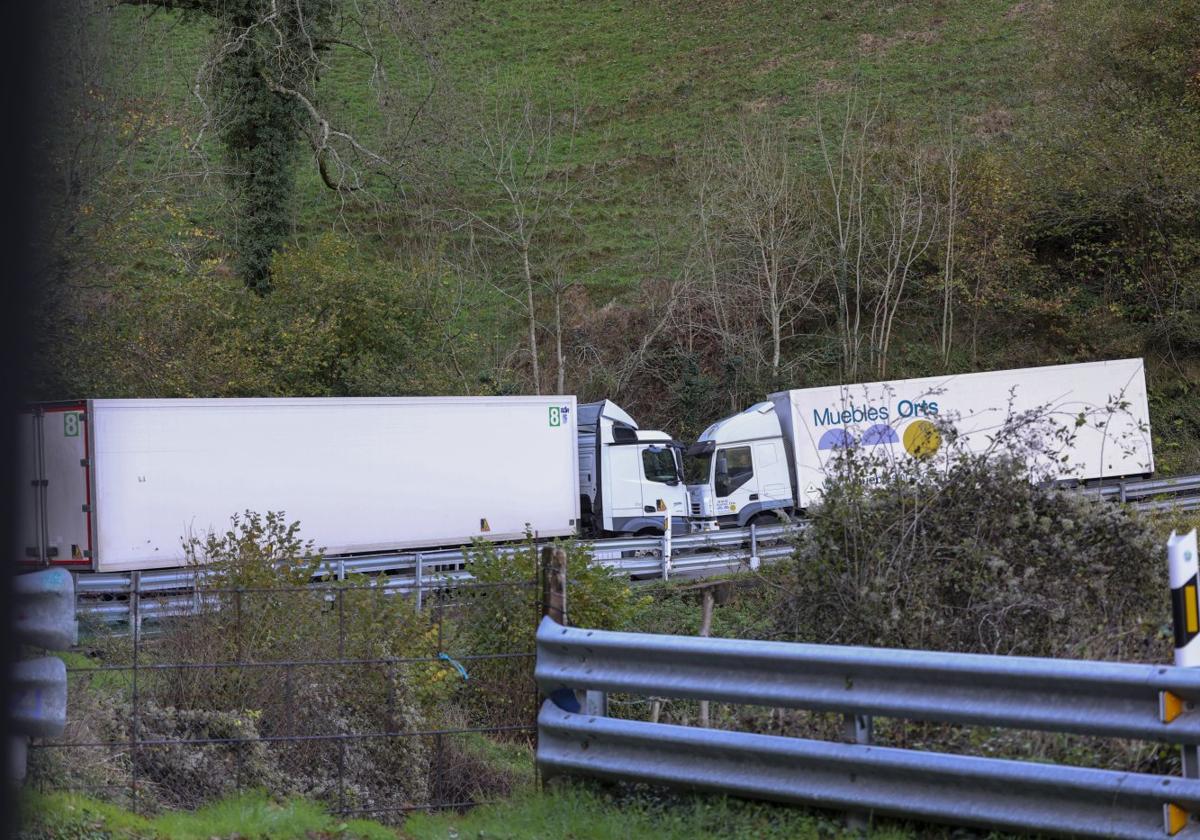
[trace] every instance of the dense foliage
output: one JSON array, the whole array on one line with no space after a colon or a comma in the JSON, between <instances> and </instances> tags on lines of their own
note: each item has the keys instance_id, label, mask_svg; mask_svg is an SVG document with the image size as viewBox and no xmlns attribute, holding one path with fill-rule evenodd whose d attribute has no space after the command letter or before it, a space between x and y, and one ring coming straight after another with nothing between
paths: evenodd
<instances>
[{"instance_id":1,"label":"dense foliage","mask_svg":"<svg viewBox=\"0 0 1200 840\"><path fill-rule=\"evenodd\" d=\"M1078 658L1167 661L1170 645L1163 634L1167 592L1160 537L1150 523L1123 507L1032 482L1023 464L1016 459L959 454L936 466L915 461L882 474L849 452L797 544L793 560L767 572L785 593L779 605L780 628L797 640L897 647Z\"/></svg>"}]
</instances>

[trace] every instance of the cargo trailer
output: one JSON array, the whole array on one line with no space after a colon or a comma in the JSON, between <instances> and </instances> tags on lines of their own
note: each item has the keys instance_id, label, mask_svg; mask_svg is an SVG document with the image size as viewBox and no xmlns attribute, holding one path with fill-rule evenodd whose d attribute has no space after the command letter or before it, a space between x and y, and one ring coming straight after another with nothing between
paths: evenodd
<instances>
[{"instance_id":1,"label":"cargo trailer","mask_svg":"<svg viewBox=\"0 0 1200 840\"><path fill-rule=\"evenodd\" d=\"M1049 422L1062 431L1061 439L1044 440L1045 446L1021 452L1038 473L1062 482L1087 482L1149 476L1154 469L1144 365L1140 358L783 391L709 427L686 454L690 512L697 527L743 525L751 521L772 522L819 502L829 467L839 451L852 446L885 464L937 454L952 435L963 449L977 453L996 448L996 436L1008 423Z\"/></svg>"},{"instance_id":2,"label":"cargo trailer","mask_svg":"<svg viewBox=\"0 0 1200 840\"><path fill-rule=\"evenodd\" d=\"M329 555L352 555L465 544L475 538L497 541L521 539L528 529L543 538L574 536L580 515L575 397L461 397L217 399L101 399L36 405L21 416L20 535L23 562L116 572L184 565L183 539L226 530L234 513L280 511L301 523L301 533Z\"/></svg>"}]
</instances>

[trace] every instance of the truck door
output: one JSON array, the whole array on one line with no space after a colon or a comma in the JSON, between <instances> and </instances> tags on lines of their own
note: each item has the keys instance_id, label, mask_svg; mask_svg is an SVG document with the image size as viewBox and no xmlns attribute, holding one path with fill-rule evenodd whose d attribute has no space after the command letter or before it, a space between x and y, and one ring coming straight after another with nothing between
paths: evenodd
<instances>
[{"instance_id":1,"label":"truck door","mask_svg":"<svg viewBox=\"0 0 1200 840\"><path fill-rule=\"evenodd\" d=\"M791 491L790 478L784 458L782 440L771 440L754 444L754 461L756 468L756 478L761 502L780 501L791 503Z\"/></svg>"},{"instance_id":2,"label":"truck door","mask_svg":"<svg viewBox=\"0 0 1200 840\"><path fill-rule=\"evenodd\" d=\"M605 492L603 503L605 510L605 529L616 531L625 531L631 519L644 517L642 489L643 481L638 445L606 445L604 449L606 460L604 476Z\"/></svg>"},{"instance_id":3,"label":"truck door","mask_svg":"<svg viewBox=\"0 0 1200 840\"><path fill-rule=\"evenodd\" d=\"M88 433L85 403L56 405L24 415L20 428L22 491L18 497L22 544L19 548L24 562L55 565L91 565L87 445Z\"/></svg>"},{"instance_id":4,"label":"truck door","mask_svg":"<svg viewBox=\"0 0 1200 840\"><path fill-rule=\"evenodd\" d=\"M642 472L645 481L642 488L643 511L645 515L661 521L669 512L672 516L681 517L686 514L686 492L680 478L678 462L672 448L665 444L650 444L639 446Z\"/></svg>"},{"instance_id":5,"label":"truck door","mask_svg":"<svg viewBox=\"0 0 1200 840\"><path fill-rule=\"evenodd\" d=\"M716 512L719 517L734 515L745 506L758 500L759 493L755 475L752 448L749 444L718 449L715 456L714 487L716 499Z\"/></svg>"}]
</instances>

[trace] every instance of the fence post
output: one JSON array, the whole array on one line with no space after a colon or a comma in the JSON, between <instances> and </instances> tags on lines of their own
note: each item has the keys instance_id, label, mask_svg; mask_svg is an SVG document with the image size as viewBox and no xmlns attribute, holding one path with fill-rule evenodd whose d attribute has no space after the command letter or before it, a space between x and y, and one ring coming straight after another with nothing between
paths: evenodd
<instances>
[{"instance_id":1,"label":"fence post","mask_svg":"<svg viewBox=\"0 0 1200 840\"><path fill-rule=\"evenodd\" d=\"M131 812L138 814L138 763L139 717L140 713L138 676L140 655L140 634L134 632L132 636L131 714L130 731L130 762ZM131 627L140 622L139 604L136 600L131 602L130 607L135 613L131 621Z\"/></svg>"},{"instance_id":2,"label":"fence post","mask_svg":"<svg viewBox=\"0 0 1200 840\"><path fill-rule=\"evenodd\" d=\"M141 575L140 571L132 571L130 578L130 630L135 639L140 636L141 626L142 620L140 598L140 579Z\"/></svg>"},{"instance_id":3,"label":"fence post","mask_svg":"<svg viewBox=\"0 0 1200 840\"><path fill-rule=\"evenodd\" d=\"M705 586L702 591L702 618L699 633L700 638L710 636L714 602L714 595L712 586ZM699 706L699 725L703 728L708 728L710 724L709 713L709 700L701 700Z\"/></svg>"},{"instance_id":4,"label":"fence post","mask_svg":"<svg viewBox=\"0 0 1200 840\"><path fill-rule=\"evenodd\" d=\"M757 527L752 521L749 526L750 532L750 551L749 568L753 571L757 571L760 567L760 560L758 556L757 533Z\"/></svg>"},{"instance_id":5,"label":"fence post","mask_svg":"<svg viewBox=\"0 0 1200 840\"><path fill-rule=\"evenodd\" d=\"M1194 529L1186 534L1176 534L1173 530L1167 542L1167 551L1172 605L1175 649L1175 665L1182 667L1200 667L1200 599L1198 591L1200 584L1200 565L1197 554L1197 533ZM1197 744L1185 744L1181 747L1182 775L1186 778L1200 778L1200 757ZM1165 691L1160 698L1160 713L1165 723L1173 716L1166 710L1179 699Z\"/></svg>"},{"instance_id":6,"label":"fence post","mask_svg":"<svg viewBox=\"0 0 1200 840\"><path fill-rule=\"evenodd\" d=\"M418 552L415 557L414 575L416 592L416 609L418 613L422 610L423 602L423 553Z\"/></svg>"},{"instance_id":7,"label":"fence post","mask_svg":"<svg viewBox=\"0 0 1200 840\"><path fill-rule=\"evenodd\" d=\"M567 622L566 565L566 552L560 548L547 546L542 549L542 559L545 575L544 614L556 622L565 626Z\"/></svg>"},{"instance_id":8,"label":"fence post","mask_svg":"<svg viewBox=\"0 0 1200 840\"><path fill-rule=\"evenodd\" d=\"M568 623L567 584L567 556L565 550L559 547L546 546L542 551L542 565L544 572L544 596L543 605L544 615L565 627ZM575 689L564 688L551 693L549 699L562 708L577 712L586 709L587 713L600 716L607 716L607 693L586 690L584 703L580 704Z\"/></svg>"},{"instance_id":9,"label":"fence post","mask_svg":"<svg viewBox=\"0 0 1200 840\"><path fill-rule=\"evenodd\" d=\"M662 561L662 579L665 581L669 579L669 574L672 563L672 547L671 516L669 512L664 516L664 529L662 539L661 553Z\"/></svg>"}]
</instances>

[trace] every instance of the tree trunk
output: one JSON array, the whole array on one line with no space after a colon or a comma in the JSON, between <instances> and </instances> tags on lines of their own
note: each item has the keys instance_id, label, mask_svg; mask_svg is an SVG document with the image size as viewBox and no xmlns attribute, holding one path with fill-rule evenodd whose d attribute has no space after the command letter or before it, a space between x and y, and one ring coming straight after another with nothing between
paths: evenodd
<instances>
[{"instance_id":1,"label":"tree trunk","mask_svg":"<svg viewBox=\"0 0 1200 840\"><path fill-rule=\"evenodd\" d=\"M540 395L541 391L539 359L537 343L537 328L533 281L529 255L529 245L525 241L520 248L526 289L529 345L534 393Z\"/></svg>"},{"instance_id":2,"label":"tree trunk","mask_svg":"<svg viewBox=\"0 0 1200 840\"><path fill-rule=\"evenodd\" d=\"M555 306L555 331L557 374L557 394L565 394L565 364L562 337L563 332L562 315L562 292L560 290L555 292L554 302Z\"/></svg>"}]
</instances>

